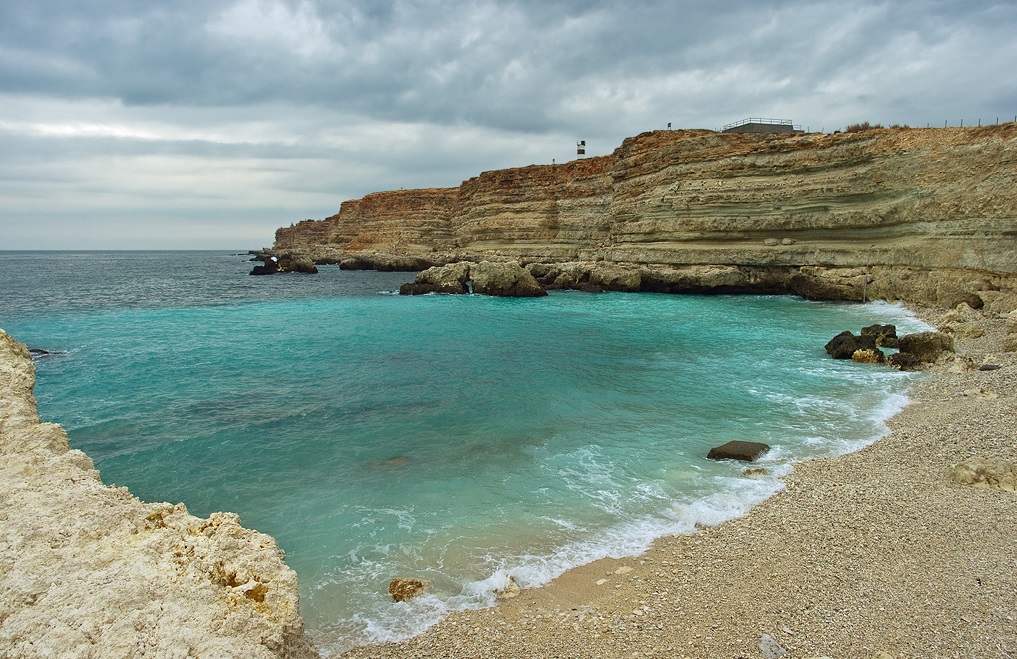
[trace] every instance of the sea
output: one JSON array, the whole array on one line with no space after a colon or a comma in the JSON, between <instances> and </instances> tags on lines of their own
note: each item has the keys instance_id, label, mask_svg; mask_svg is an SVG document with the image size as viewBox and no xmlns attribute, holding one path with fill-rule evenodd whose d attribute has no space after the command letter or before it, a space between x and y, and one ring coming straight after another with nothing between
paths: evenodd
<instances>
[{"instance_id":1,"label":"sea","mask_svg":"<svg viewBox=\"0 0 1017 659\"><path fill-rule=\"evenodd\" d=\"M43 419L65 426L72 446L90 454L106 483L126 486L143 501L183 502L195 516L232 510L247 527L275 536L299 578L302 614L311 637L327 653L336 654L358 644L409 638L456 610L490 607L511 580L523 588L541 586L570 568L602 558L637 556L661 536L684 533L740 516L777 491L794 462L856 450L886 435L885 421L906 405L909 386L919 375L831 359L822 347L834 334L876 323L895 323L902 334L927 328L899 305L812 302L789 296L728 296L555 292L544 298L511 299L471 295L398 296L397 290L414 275L321 268L321 273L250 276L250 257L241 252L0 252L0 327L30 347L50 351L36 360L38 408ZM753 479L743 474L744 464L705 459L710 448L731 440L762 441L773 447L759 462L769 473ZM386 590L396 576L427 581L425 596L395 604Z\"/></svg>"}]
</instances>

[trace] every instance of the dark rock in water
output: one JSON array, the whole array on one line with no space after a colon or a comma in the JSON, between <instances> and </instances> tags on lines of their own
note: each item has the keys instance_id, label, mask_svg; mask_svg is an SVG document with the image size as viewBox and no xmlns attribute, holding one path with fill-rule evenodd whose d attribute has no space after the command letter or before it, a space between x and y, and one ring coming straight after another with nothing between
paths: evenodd
<instances>
[{"instance_id":1,"label":"dark rock in water","mask_svg":"<svg viewBox=\"0 0 1017 659\"><path fill-rule=\"evenodd\" d=\"M35 361L57 355L66 354L59 351L52 351L36 348L30 348L29 351L31 359Z\"/></svg>"},{"instance_id":2,"label":"dark rock in water","mask_svg":"<svg viewBox=\"0 0 1017 659\"><path fill-rule=\"evenodd\" d=\"M421 580L410 578L395 578L390 581L388 591L394 601L399 602L407 601L416 597L424 593L425 585Z\"/></svg>"},{"instance_id":3,"label":"dark rock in water","mask_svg":"<svg viewBox=\"0 0 1017 659\"><path fill-rule=\"evenodd\" d=\"M751 462L768 451L771 447L764 443L735 440L713 448L708 453L707 458L714 460L733 459L747 462Z\"/></svg>"},{"instance_id":4,"label":"dark rock in water","mask_svg":"<svg viewBox=\"0 0 1017 659\"><path fill-rule=\"evenodd\" d=\"M876 342L873 336L857 336L849 331L845 331L832 338L825 346L825 351L835 359L851 359L856 351L861 350L876 349Z\"/></svg>"},{"instance_id":5,"label":"dark rock in water","mask_svg":"<svg viewBox=\"0 0 1017 659\"><path fill-rule=\"evenodd\" d=\"M943 352L954 352L954 341L952 336L938 332L922 332L899 337L898 346L901 353L910 353L923 362L935 362Z\"/></svg>"},{"instance_id":6,"label":"dark rock in water","mask_svg":"<svg viewBox=\"0 0 1017 659\"><path fill-rule=\"evenodd\" d=\"M264 253L256 257L264 263L259 266L255 266L249 274L254 275L264 275L288 272L295 272L311 274L317 274L318 270L314 263L310 258L286 254L278 256L268 253Z\"/></svg>"},{"instance_id":7,"label":"dark rock in water","mask_svg":"<svg viewBox=\"0 0 1017 659\"><path fill-rule=\"evenodd\" d=\"M876 346L893 348L897 346L898 340L895 326L891 324L883 325L876 324L861 329L860 334L863 337L872 337L875 342Z\"/></svg>"},{"instance_id":8,"label":"dark rock in water","mask_svg":"<svg viewBox=\"0 0 1017 659\"><path fill-rule=\"evenodd\" d=\"M262 254L256 258L262 261L262 265L255 266L249 274L252 275L269 275L279 272L279 261L277 257L266 254Z\"/></svg>"},{"instance_id":9,"label":"dark rock in water","mask_svg":"<svg viewBox=\"0 0 1017 659\"><path fill-rule=\"evenodd\" d=\"M923 362L915 356L909 353L901 352L888 356L886 362L890 366L899 370L906 371L913 371L920 370Z\"/></svg>"},{"instance_id":10,"label":"dark rock in water","mask_svg":"<svg viewBox=\"0 0 1017 659\"><path fill-rule=\"evenodd\" d=\"M1000 369L1002 365L994 364L983 364L978 367L978 371L992 371Z\"/></svg>"},{"instance_id":11,"label":"dark rock in water","mask_svg":"<svg viewBox=\"0 0 1017 659\"><path fill-rule=\"evenodd\" d=\"M282 272L296 272L308 274L318 274L318 269L311 259L304 257L282 257L279 263L279 270Z\"/></svg>"}]
</instances>

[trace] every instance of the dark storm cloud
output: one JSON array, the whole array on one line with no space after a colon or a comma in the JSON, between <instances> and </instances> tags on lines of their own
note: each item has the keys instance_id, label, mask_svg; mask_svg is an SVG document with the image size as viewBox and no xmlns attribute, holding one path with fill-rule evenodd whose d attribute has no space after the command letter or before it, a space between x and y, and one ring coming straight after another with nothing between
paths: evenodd
<instances>
[{"instance_id":1,"label":"dark storm cloud","mask_svg":"<svg viewBox=\"0 0 1017 659\"><path fill-rule=\"evenodd\" d=\"M572 158L575 138L587 138L593 154L609 152L626 136L667 125L712 128L751 115L790 118L814 130L841 128L854 120L919 125L1012 117L1017 111L1017 88L1011 62L1017 61L1017 6L996 2L821 2L758 0L750 2L592 1L257 0L44 2L0 4L0 191L4 227L38 213L61 219L63 199L76 199L97 218L126 211L176 221L164 201L189 191L211 217L259 202L258 221L268 243L271 227L334 211L341 199L391 187L451 185L484 169ZM44 188L52 180L48 203L24 190ZM118 194L74 196L104 187ZM297 217L279 216L305 207Z\"/></svg>"}]
</instances>

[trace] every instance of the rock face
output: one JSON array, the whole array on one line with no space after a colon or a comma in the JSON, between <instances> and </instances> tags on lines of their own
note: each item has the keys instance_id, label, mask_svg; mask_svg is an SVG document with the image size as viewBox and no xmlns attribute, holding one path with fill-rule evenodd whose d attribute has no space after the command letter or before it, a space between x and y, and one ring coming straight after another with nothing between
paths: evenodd
<instances>
[{"instance_id":1,"label":"rock face","mask_svg":"<svg viewBox=\"0 0 1017 659\"><path fill-rule=\"evenodd\" d=\"M66 433L57 425L40 422L32 393L35 371L27 349L0 329L0 567L0 654L6 657L186 656L231 657L317 657L304 635L299 613L296 574L283 563L283 554L272 537L243 528L235 514L215 513L205 520L189 515L182 504L142 503L124 488L103 485L89 457L69 448Z\"/></svg>"},{"instance_id":2,"label":"rock face","mask_svg":"<svg viewBox=\"0 0 1017 659\"><path fill-rule=\"evenodd\" d=\"M317 261L379 264L415 259L420 268L458 261L517 260L546 285L609 290L794 293L813 299L885 299L952 307L961 302L1004 312L1017 306L1017 169L1004 164L1017 160L1017 123L979 128L885 129L843 134L727 134L708 131L653 131L626 140L612 155L554 165L540 165L482 173L454 188L381 192L343 203L339 213L322 221L307 221L276 231L275 250L307 255ZM533 271L532 263L560 267L552 282L549 271Z\"/></svg>"}]
</instances>

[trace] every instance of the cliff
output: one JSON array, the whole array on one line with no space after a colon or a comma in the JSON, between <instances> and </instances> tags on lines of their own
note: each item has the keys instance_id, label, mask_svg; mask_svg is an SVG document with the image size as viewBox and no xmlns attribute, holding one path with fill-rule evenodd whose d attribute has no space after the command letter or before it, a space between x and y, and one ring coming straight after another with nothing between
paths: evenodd
<instances>
[{"instance_id":1,"label":"cliff","mask_svg":"<svg viewBox=\"0 0 1017 659\"><path fill-rule=\"evenodd\" d=\"M145 657L317 657L305 638L299 613L296 574L284 564L282 553L273 538L241 527L236 515L218 512L203 520L188 514L182 504L142 503L124 488L104 485L87 455L69 448L66 434L59 426L39 421L33 396L34 368L26 348L0 329L0 617L0 653L5 657Z\"/></svg>"},{"instance_id":2,"label":"cliff","mask_svg":"<svg viewBox=\"0 0 1017 659\"><path fill-rule=\"evenodd\" d=\"M612 155L560 164L485 172L455 188L380 192L342 203L339 213L322 221L306 221L277 231L274 249L332 263L354 258L359 266L392 267L393 262L428 265L467 260L517 260L531 267L545 285L554 285L562 273L573 272L558 284L568 287L598 279L596 272L605 268L630 273L623 290L792 292L815 298L900 300L950 306L961 301L1013 309L1017 300L1017 123L977 128L923 129L883 129L841 134L726 134L707 131L654 131L627 139Z\"/></svg>"}]
</instances>

